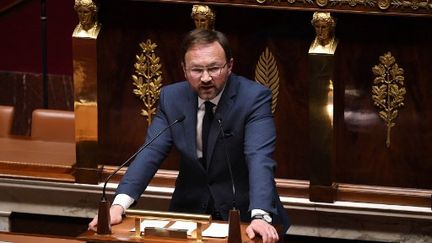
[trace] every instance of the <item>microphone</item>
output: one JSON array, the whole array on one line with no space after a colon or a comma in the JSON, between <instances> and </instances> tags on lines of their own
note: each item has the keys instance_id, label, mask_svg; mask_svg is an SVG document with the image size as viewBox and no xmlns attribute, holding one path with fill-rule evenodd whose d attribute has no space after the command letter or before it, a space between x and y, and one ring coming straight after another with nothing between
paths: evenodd
<instances>
[{"instance_id":1,"label":"microphone","mask_svg":"<svg viewBox=\"0 0 432 243\"><path fill-rule=\"evenodd\" d=\"M121 169L132 159L140 152L147 147L164 132L176 124L181 122L185 119L185 115L180 115L177 119L160 131L152 138L146 143L141 146L137 151L124 162L113 172L108 176L104 183L101 200L100 200L98 212L98 216L97 233L100 234L111 234L110 213L110 202L106 198L106 188L107 184L114 175Z\"/></svg>"},{"instance_id":2,"label":"microphone","mask_svg":"<svg viewBox=\"0 0 432 243\"><path fill-rule=\"evenodd\" d=\"M232 169L230 160L226 144L225 137L225 131L224 133L222 118L218 117L216 117L222 136L224 150L227 164L231 181L232 186L233 200L232 205L233 207L231 211L230 209L228 222L229 226L228 239L227 243L235 243L242 242L241 238L240 221L240 213L238 209L236 209L236 201L235 199L236 191Z\"/></svg>"}]
</instances>

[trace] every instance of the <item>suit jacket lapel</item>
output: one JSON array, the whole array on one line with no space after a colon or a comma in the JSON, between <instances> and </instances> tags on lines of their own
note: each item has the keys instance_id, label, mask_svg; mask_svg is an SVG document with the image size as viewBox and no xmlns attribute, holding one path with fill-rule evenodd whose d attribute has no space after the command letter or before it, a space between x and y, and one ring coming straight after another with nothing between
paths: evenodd
<instances>
[{"instance_id":1,"label":"suit jacket lapel","mask_svg":"<svg viewBox=\"0 0 432 243\"><path fill-rule=\"evenodd\" d=\"M190 89L188 90L190 90L188 98L188 102L185 107L184 110L185 115L186 119L185 124L185 138L187 145L190 149L191 150L188 150L190 153L191 158L195 158L195 159L199 164L198 159L196 153L197 148L196 141L196 133L197 115L197 111L198 101L197 94Z\"/></svg>"}]
</instances>

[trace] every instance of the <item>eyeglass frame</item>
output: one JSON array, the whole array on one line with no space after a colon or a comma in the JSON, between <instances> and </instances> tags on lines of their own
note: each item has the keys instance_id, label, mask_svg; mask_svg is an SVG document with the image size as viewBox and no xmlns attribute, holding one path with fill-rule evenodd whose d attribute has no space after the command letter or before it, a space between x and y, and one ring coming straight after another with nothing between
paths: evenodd
<instances>
[{"instance_id":1,"label":"eyeglass frame","mask_svg":"<svg viewBox=\"0 0 432 243\"><path fill-rule=\"evenodd\" d=\"M214 77L219 77L217 76L221 75L222 69L223 69L227 66L228 62L225 62L225 64L221 66L213 66L207 67L209 66L201 67L193 67L185 70L188 71L190 75L197 78L202 76L206 70L209 76ZM215 71L208 70L213 68L218 69ZM193 72L196 72L196 74L191 73ZM199 71L199 75L198 73ZM216 71L216 75L215 73Z\"/></svg>"}]
</instances>

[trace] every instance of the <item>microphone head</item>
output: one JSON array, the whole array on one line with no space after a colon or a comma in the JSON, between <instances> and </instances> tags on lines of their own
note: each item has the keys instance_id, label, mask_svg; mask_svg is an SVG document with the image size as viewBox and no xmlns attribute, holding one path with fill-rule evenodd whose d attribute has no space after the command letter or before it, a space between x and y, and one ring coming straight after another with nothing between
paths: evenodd
<instances>
[{"instance_id":1,"label":"microphone head","mask_svg":"<svg viewBox=\"0 0 432 243\"><path fill-rule=\"evenodd\" d=\"M181 122L186 118L184 117L186 116L183 115L179 116L176 120L176 122Z\"/></svg>"}]
</instances>

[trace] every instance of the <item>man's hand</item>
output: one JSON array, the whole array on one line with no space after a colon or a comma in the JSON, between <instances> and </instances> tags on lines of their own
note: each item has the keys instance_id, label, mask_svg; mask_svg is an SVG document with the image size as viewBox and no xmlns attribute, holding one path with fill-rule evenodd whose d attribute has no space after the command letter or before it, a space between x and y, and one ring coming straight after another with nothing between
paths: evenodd
<instances>
[{"instance_id":1,"label":"man's hand","mask_svg":"<svg viewBox=\"0 0 432 243\"><path fill-rule=\"evenodd\" d=\"M279 237L277 232L275 228L270 224L263 220L259 219L255 219L251 221L250 225L246 228L246 232L249 238L252 239L258 234L262 237L262 242L265 243L274 243L278 241Z\"/></svg>"},{"instance_id":2,"label":"man's hand","mask_svg":"<svg viewBox=\"0 0 432 243\"><path fill-rule=\"evenodd\" d=\"M123 207L119 205L112 205L110 209L110 224L113 225L118 224L122 222L122 215L124 211ZM97 214L89 224L88 227L89 230L91 230L97 231L98 216Z\"/></svg>"}]
</instances>

